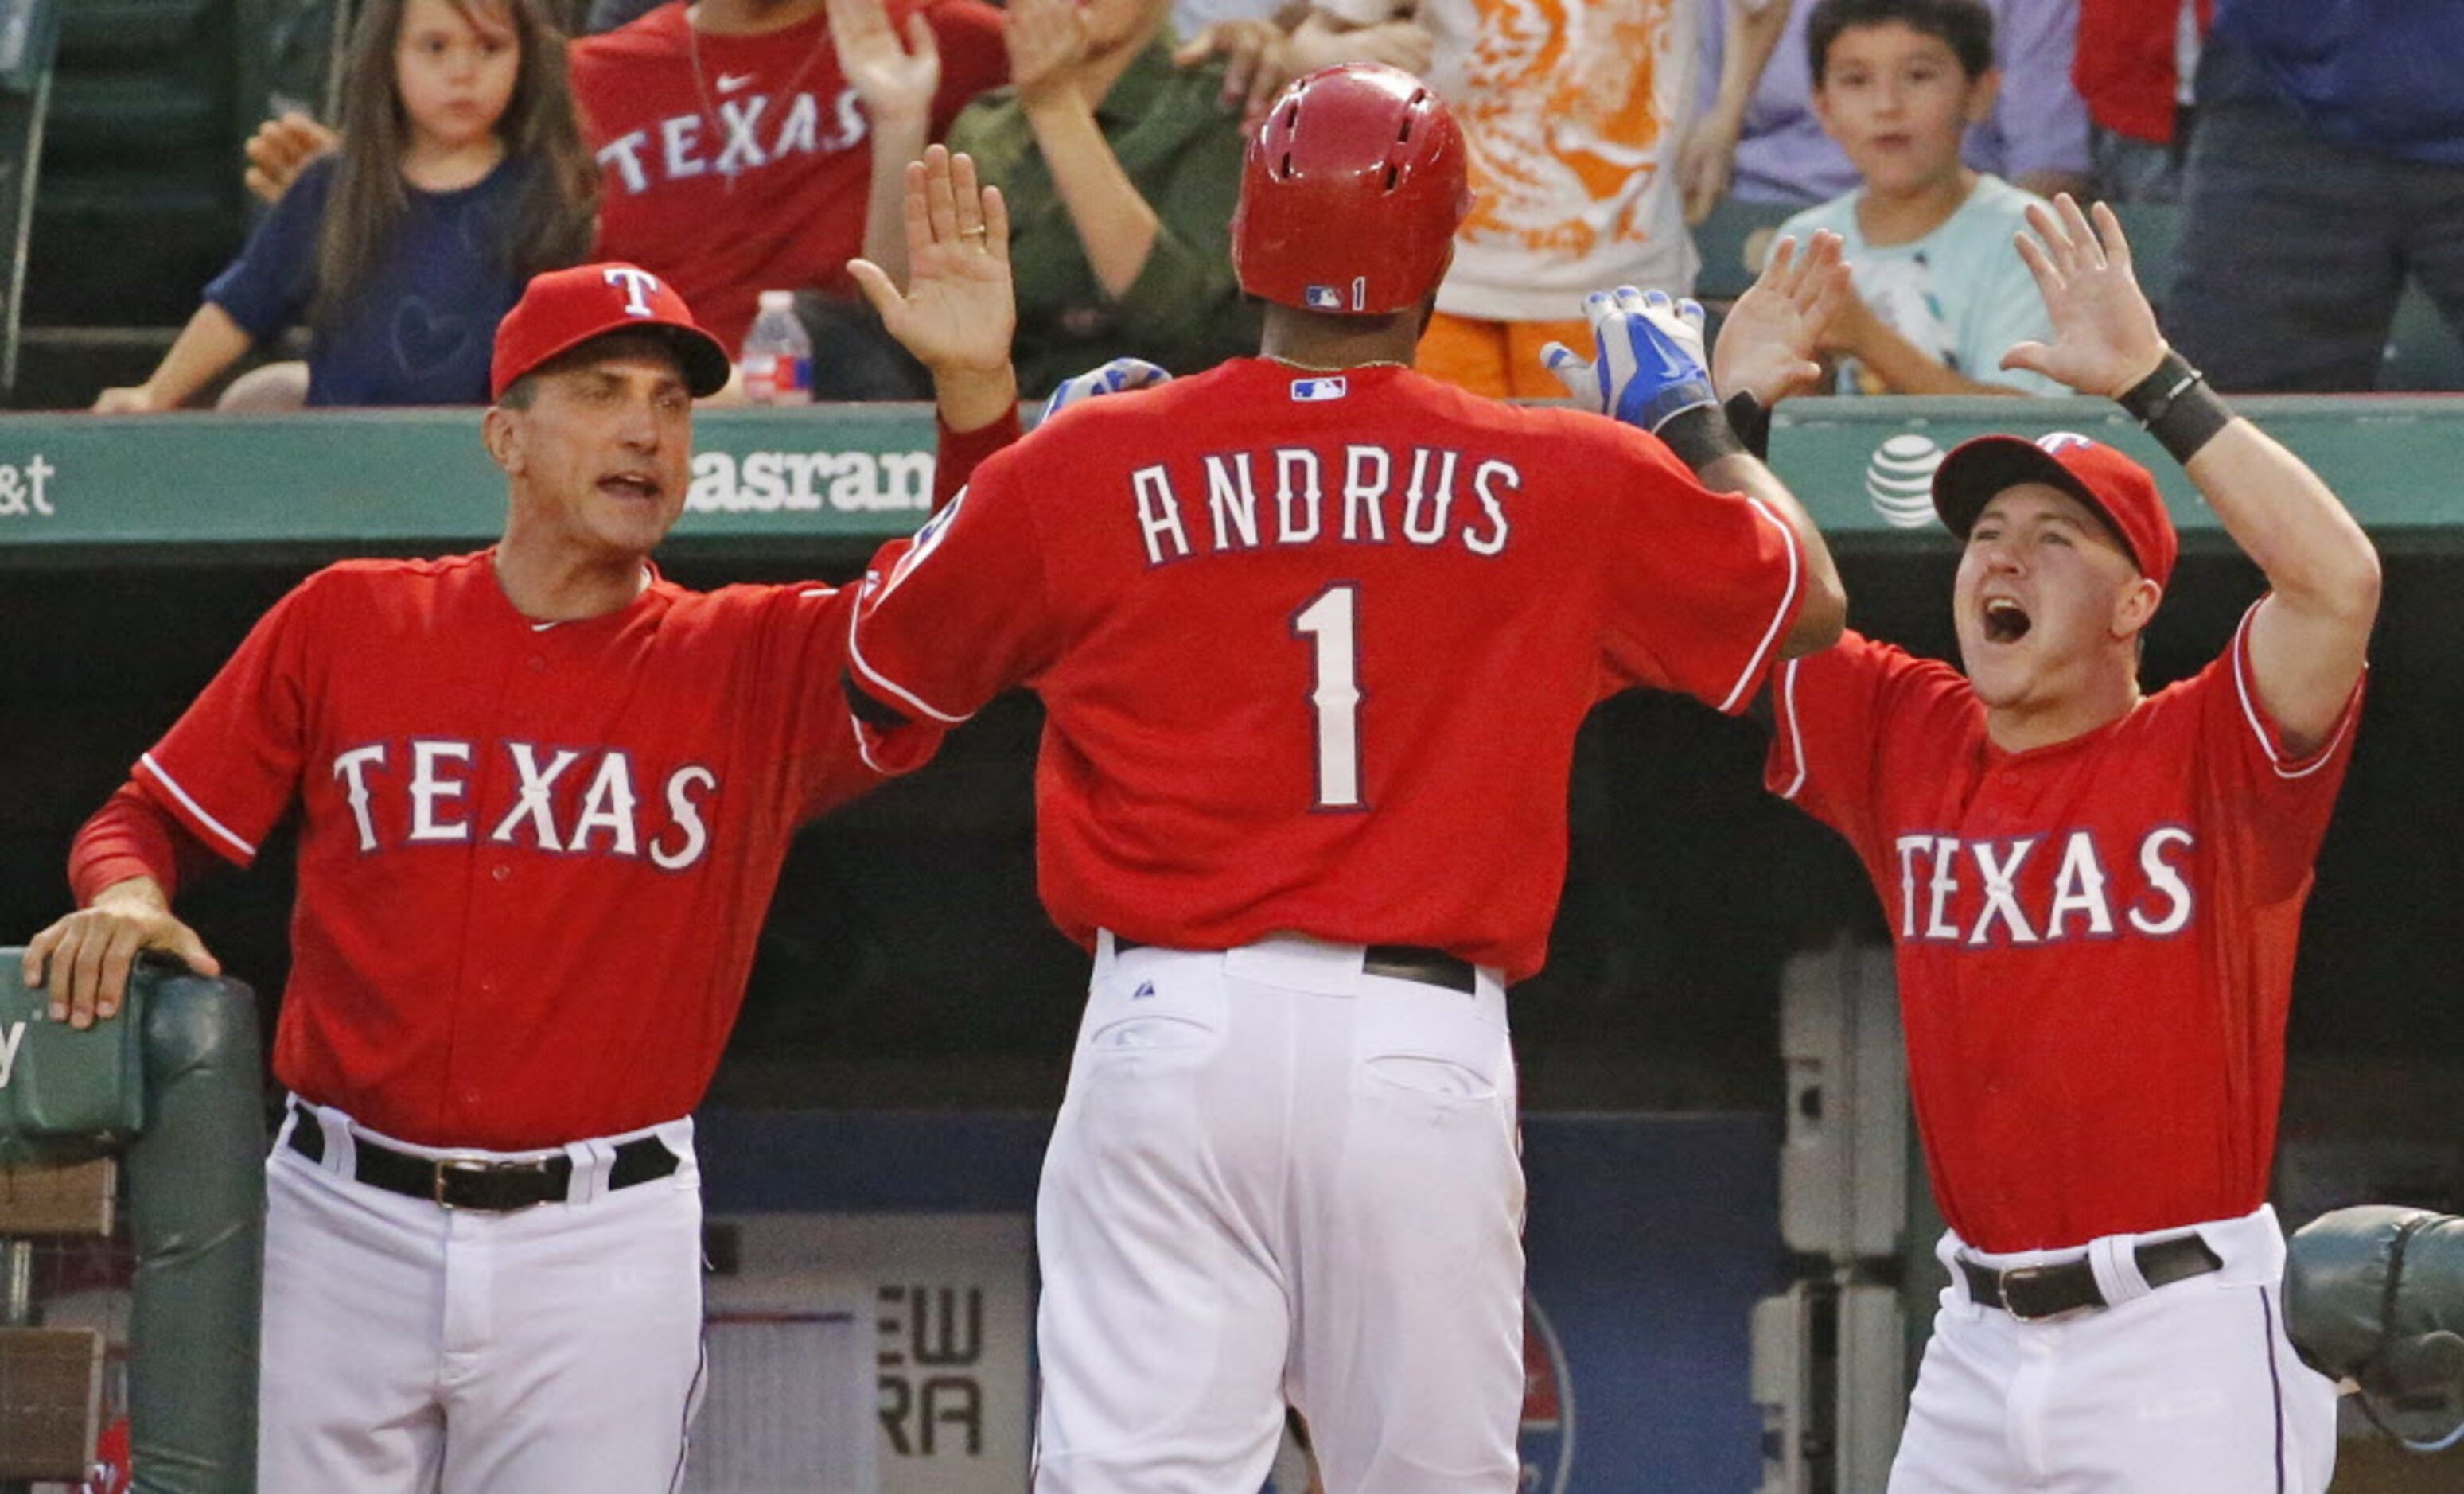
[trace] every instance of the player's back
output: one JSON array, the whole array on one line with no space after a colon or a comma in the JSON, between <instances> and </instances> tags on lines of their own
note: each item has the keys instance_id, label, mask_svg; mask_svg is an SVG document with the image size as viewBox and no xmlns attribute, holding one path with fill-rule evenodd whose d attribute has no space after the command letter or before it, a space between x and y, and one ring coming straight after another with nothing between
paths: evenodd
<instances>
[{"instance_id":1,"label":"player's back","mask_svg":"<svg viewBox=\"0 0 2464 1494\"><path fill-rule=\"evenodd\" d=\"M1049 716L1038 784L1043 892L1058 922L1077 936L1102 926L1148 943L1221 949L1277 932L1442 948L1521 978L1538 967L1563 873L1567 783L1574 731L1595 699L1630 682L1674 685L1733 709L1759 677L1795 604L1795 550L1783 525L1742 500L1707 495L1659 444L1602 419L1483 401L1393 366L1317 376L1264 360L1242 360L1154 392L1090 402L984 466L947 527L919 540L872 619L895 624L902 603L944 630L943 647L980 640L975 669L910 674L911 648L860 632L868 672L948 680L957 702L1022 676L1042 693Z\"/></svg>"}]
</instances>

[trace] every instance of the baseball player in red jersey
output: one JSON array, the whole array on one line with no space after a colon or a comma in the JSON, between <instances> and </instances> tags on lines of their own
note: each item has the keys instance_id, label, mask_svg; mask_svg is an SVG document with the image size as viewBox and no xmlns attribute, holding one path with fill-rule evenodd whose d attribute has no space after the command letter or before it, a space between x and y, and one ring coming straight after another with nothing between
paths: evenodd
<instances>
[{"instance_id":1,"label":"baseball player in red jersey","mask_svg":"<svg viewBox=\"0 0 2464 1494\"><path fill-rule=\"evenodd\" d=\"M2233 1494L2324 1490L2334 1460L2333 1388L2289 1350L2277 1297L2285 1246L2267 1202L2298 927L2320 843L2349 758L2380 577L2370 542L2309 468L2219 402L2160 337L2109 209L2086 216L2067 198L2030 213L2041 244L2022 238L2056 332L2008 356L2083 393L2117 396L2175 456L2271 586L2204 671L2148 696L2137 685L2137 646L2170 580L2177 538L2152 477L2116 450L2079 435L1979 438L1950 452L1933 478L1936 510L1965 543L1952 599L1964 672L1856 635L1779 671L1769 786L1846 836L1870 872L1893 933L1914 1101L1938 1202L1950 1227L1938 1251L1950 1271L1889 1486L1898 1494L2027 1488Z\"/></svg>"},{"instance_id":2,"label":"baseball player in red jersey","mask_svg":"<svg viewBox=\"0 0 2464 1494\"><path fill-rule=\"evenodd\" d=\"M346 561L315 574L277 604L77 841L70 873L82 908L32 940L23 976L77 1025L115 1011L135 951L165 948L210 974L213 959L169 907L187 869L215 857L244 867L293 803L301 809L291 972L273 1063L292 1097L270 1162L260 1424L261 1487L369 1491L670 1490L679 1479L700 1367L699 1203L691 1122L735 1017L781 862L795 828L879 780L840 692L850 598L825 585L742 586L697 594L660 578L648 558L682 511L689 477L692 398L724 383L729 362L669 286L635 267L602 263L539 276L498 330L485 443L510 482L507 527L495 548L437 561ZM929 751L929 724L897 747Z\"/></svg>"},{"instance_id":3,"label":"baseball player in red jersey","mask_svg":"<svg viewBox=\"0 0 2464 1494\"><path fill-rule=\"evenodd\" d=\"M1828 644L1844 606L1827 553L1792 497L1735 443L1672 319L1605 302L1595 313L1617 389L1663 440L1574 411L1517 408L1462 394L1406 367L1466 205L1463 139L1439 100L1402 73L1351 66L1307 76L1279 97L1248 155L1233 245L1243 287L1269 302L1264 353L1156 389L1084 402L978 468L968 491L869 587L851 650L853 688L869 719L957 723L1010 684L1033 684L1048 714L1038 777L1041 890L1057 924L1095 951L1092 989L1038 1198L1040 1403L1035 1487L1043 1494L1214 1494L1258 1487L1274 1454L1287 1398L1307 1417L1332 1494L1513 1490L1522 1386L1520 1180L1504 989L1539 968L1563 870L1572 739L1595 699L1639 683L1742 710L1777 658Z\"/></svg>"}]
</instances>

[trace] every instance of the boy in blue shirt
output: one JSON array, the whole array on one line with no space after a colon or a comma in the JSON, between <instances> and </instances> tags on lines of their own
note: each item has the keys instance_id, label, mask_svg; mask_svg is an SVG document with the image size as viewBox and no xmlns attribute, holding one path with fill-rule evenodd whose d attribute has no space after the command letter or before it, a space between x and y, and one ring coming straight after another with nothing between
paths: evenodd
<instances>
[{"instance_id":1,"label":"boy in blue shirt","mask_svg":"<svg viewBox=\"0 0 2464 1494\"><path fill-rule=\"evenodd\" d=\"M1822 229L1841 235L1855 289L1821 339L1839 393L2010 394L2068 392L2034 372L2003 369L2001 357L2013 344L2050 336L2042 300L2013 243L2035 196L1962 165L1961 148L1967 127L1991 114L1999 78L1992 65L1992 16L1982 0L1816 0L1807 25L1815 113L1860 174L1860 188L1792 217L1780 231L1805 243Z\"/></svg>"}]
</instances>

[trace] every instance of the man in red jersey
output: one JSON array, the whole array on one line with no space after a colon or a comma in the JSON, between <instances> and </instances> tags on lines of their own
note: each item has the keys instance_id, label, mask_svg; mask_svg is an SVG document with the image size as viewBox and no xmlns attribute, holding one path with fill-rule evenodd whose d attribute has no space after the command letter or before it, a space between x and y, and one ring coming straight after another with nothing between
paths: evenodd
<instances>
[{"instance_id":1,"label":"man in red jersey","mask_svg":"<svg viewBox=\"0 0 2464 1494\"><path fill-rule=\"evenodd\" d=\"M292 964L273 1064L292 1098L269 1167L258 1483L268 1491L668 1491L680 1470L700 1365L700 1212L692 1122L736 1015L782 856L796 827L880 780L841 692L850 596L818 583L691 592L661 578L648 559L681 513L689 479L692 399L725 381L729 362L670 286L632 265L597 264L538 276L498 330L484 440L510 484L506 529L493 549L443 560L345 562L319 571L280 602L76 841L70 876L82 908L31 941L22 978L51 987L54 1016L81 1026L117 1011L131 956L157 948L212 974L215 961L170 906L185 874L214 858L245 867L295 802L301 809ZM930 752L929 726L897 750Z\"/></svg>"},{"instance_id":2,"label":"man in red jersey","mask_svg":"<svg viewBox=\"0 0 2464 1494\"><path fill-rule=\"evenodd\" d=\"M860 251L897 268L901 171L973 97L1007 77L1000 11L979 0L698 0L663 6L626 28L576 40L570 48L572 82L602 168L601 254L651 266L671 281L731 353L741 343L761 289L813 289L852 302L855 293L845 267Z\"/></svg>"},{"instance_id":3,"label":"man in red jersey","mask_svg":"<svg viewBox=\"0 0 2464 1494\"><path fill-rule=\"evenodd\" d=\"M1951 602L1965 672L1858 636L1779 671L1769 786L1846 836L1871 875L1893 932L1914 1103L1947 1234L1938 1250L1950 1273L1890 1483L1894 1494L2044 1487L2232 1494L2324 1490L2334 1460L2333 1389L2288 1348L2277 1296L2285 1245L2267 1202L2297 934L2318 848L2348 760L2380 583L2373 547L2308 467L2220 403L2161 338L2109 209L2089 219L2068 198L2030 213L2041 241L2019 241L2053 318L2054 341L2015 346L2004 362L2123 402L2174 456L2271 585L2207 670L2149 696L2137 684L2138 644L2170 580L2178 540L2152 476L2116 450L2079 435L1979 438L1951 451L1933 478L1936 510L1965 544Z\"/></svg>"},{"instance_id":4,"label":"man in red jersey","mask_svg":"<svg viewBox=\"0 0 2464 1494\"><path fill-rule=\"evenodd\" d=\"M1055 921L1096 953L1091 993L1039 1195L1039 1494L1253 1489L1268 1470L1288 1401L1306 1415L1333 1494L1501 1494L1517 1486L1516 1425L1522 1395L1520 1190L1504 989L1539 968L1564 869L1567 786L1575 728L1598 697L1640 683L1742 710L1776 660L1830 643L1845 607L1827 552L1793 499L1728 432L1683 322L1631 295L1595 299L1609 381L1649 433L1573 411L1513 408L1421 378L1407 367L1467 204L1463 140L1441 104L1406 74L1357 65L1307 76L1278 98L1248 155L1233 240L1242 285L1270 302L1263 353L1158 388L1085 401L977 469L971 487L869 587L851 650L851 692L870 721L958 722L1009 684L1034 685L1048 714L1038 780L1041 889Z\"/></svg>"}]
</instances>

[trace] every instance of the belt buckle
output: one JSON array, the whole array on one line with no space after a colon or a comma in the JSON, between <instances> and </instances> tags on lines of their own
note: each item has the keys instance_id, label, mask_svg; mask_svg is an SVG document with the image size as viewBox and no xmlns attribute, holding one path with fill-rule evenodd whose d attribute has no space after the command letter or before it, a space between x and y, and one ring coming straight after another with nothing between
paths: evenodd
<instances>
[{"instance_id":1,"label":"belt buckle","mask_svg":"<svg viewBox=\"0 0 2464 1494\"><path fill-rule=\"evenodd\" d=\"M2014 1301L2013 1290L2013 1285L2024 1287L2048 1276L2051 1268L2041 1263L2010 1268L1997 1273L1997 1283L2001 1292L2003 1310L2015 1321L2033 1324L2057 1320L2084 1309L2079 1307L2064 1307L2051 1312L2034 1312L2022 1309Z\"/></svg>"},{"instance_id":2,"label":"belt buckle","mask_svg":"<svg viewBox=\"0 0 2464 1494\"><path fill-rule=\"evenodd\" d=\"M549 1159L522 1161L473 1156L449 1156L434 1159L431 1168L431 1199L441 1208L453 1212L460 1207L447 1197L450 1177L456 1175L486 1176L508 1173L531 1172L544 1174Z\"/></svg>"}]
</instances>

